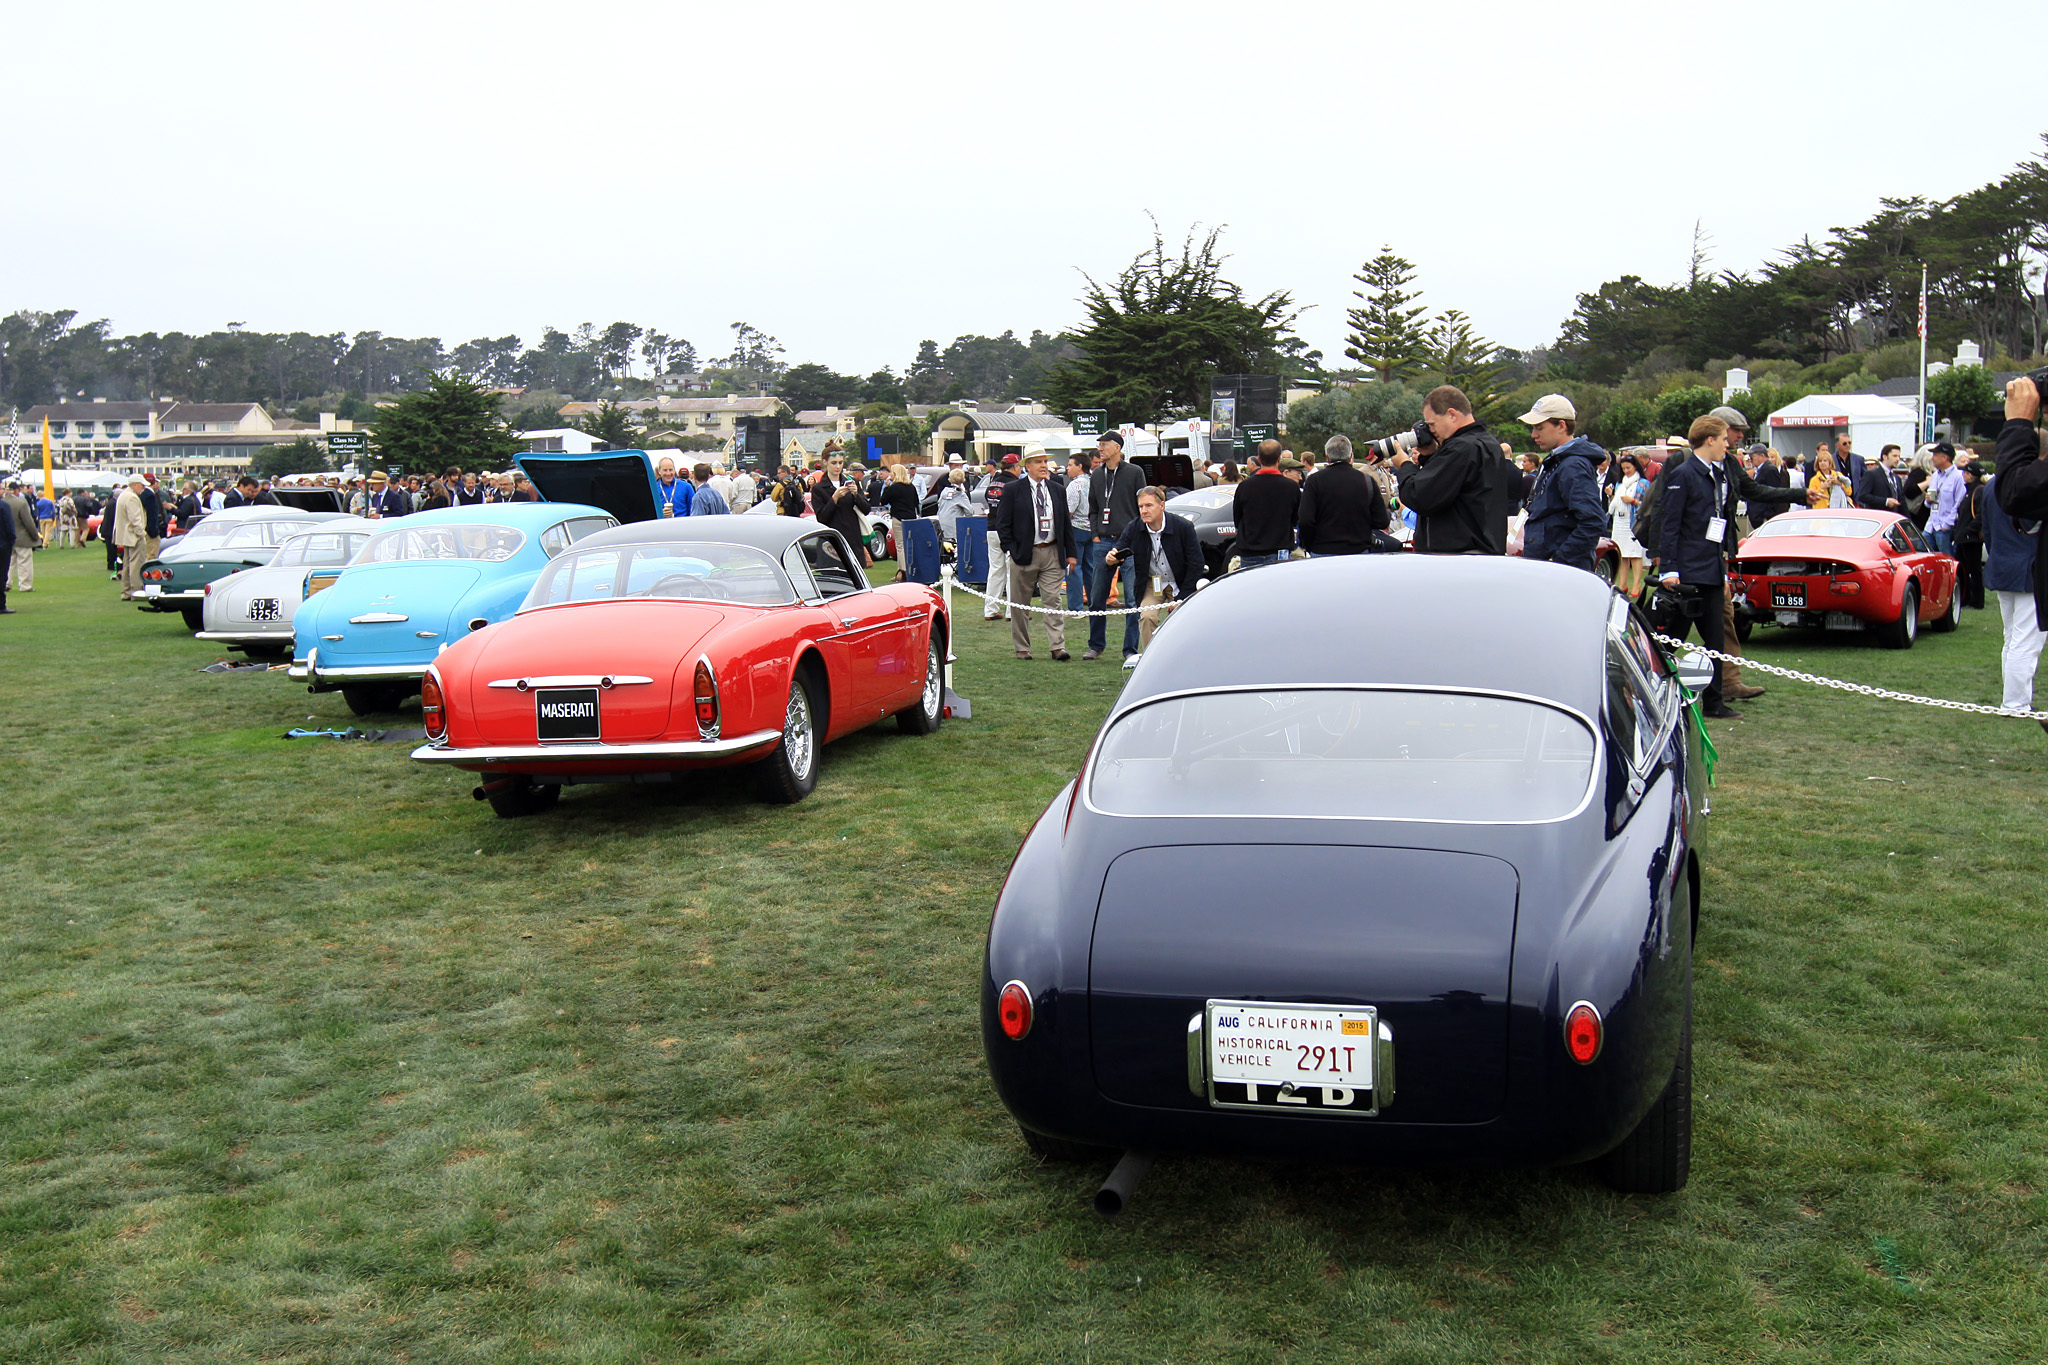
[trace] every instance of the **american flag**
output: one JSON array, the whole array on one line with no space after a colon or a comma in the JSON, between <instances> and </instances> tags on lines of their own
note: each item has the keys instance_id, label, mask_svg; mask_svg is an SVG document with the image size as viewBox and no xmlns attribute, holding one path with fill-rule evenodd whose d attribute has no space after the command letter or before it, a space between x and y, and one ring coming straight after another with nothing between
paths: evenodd
<instances>
[{"instance_id":1,"label":"american flag","mask_svg":"<svg viewBox=\"0 0 2048 1365\"><path fill-rule=\"evenodd\" d=\"M1928 335L1928 297L1924 283L1920 298L1918 324L1918 334L1920 339L1925 340Z\"/></svg>"}]
</instances>

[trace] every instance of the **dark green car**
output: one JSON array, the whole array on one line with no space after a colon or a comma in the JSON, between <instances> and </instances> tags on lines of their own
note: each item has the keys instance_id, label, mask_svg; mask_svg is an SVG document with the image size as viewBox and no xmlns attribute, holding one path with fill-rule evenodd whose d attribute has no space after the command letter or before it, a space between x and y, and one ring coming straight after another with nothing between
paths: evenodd
<instances>
[{"instance_id":1,"label":"dark green car","mask_svg":"<svg viewBox=\"0 0 2048 1365\"><path fill-rule=\"evenodd\" d=\"M141 570L141 595L136 599L143 610L181 612L188 627L196 632L203 627L203 603L207 584L244 569L268 564L284 540L323 521L343 517L341 512L310 512L288 507L266 505L231 508L209 514L185 534L165 546L158 557L147 562Z\"/></svg>"}]
</instances>

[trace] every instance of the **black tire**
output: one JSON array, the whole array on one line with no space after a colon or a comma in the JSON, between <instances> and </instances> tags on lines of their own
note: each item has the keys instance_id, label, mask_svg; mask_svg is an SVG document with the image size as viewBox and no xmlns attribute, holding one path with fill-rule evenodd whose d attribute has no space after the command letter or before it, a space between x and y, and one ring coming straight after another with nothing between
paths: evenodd
<instances>
[{"instance_id":1,"label":"black tire","mask_svg":"<svg viewBox=\"0 0 2048 1365\"><path fill-rule=\"evenodd\" d=\"M196 632L204 629L203 606L196 604L181 604L180 609L183 620L188 630Z\"/></svg>"},{"instance_id":2,"label":"black tire","mask_svg":"<svg viewBox=\"0 0 2048 1365\"><path fill-rule=\"evenodd\" d=\"M777 804L793 804L811 793L816 786L821 744L816 703L804 671L800 668L792 680L786 710L782 738L775 751L759 764L758 780L762 799Z\"/></svg>"},{"instance_id":3,"label":"black tire","mask_svg":"<svg viewBox=\"0 0 2048 1365\"><path fill-rule=\"evenodd\" d=\"M1918 619L1919 594L1916 586L1909 583L1904 592L1900 615L1896 621L1875 628L1880 642L1886 648L1903 650L1912 648L1918 633Z\"/></svg>"},{"instance_id":4,"label":"black tire","mask_svg":"<svg viewBox=\"0 0 2048 1365\"><path fill-rule=\"evenodd\" d=\"M1672 1073L1659 1097L1628 1138L1597 1162L1598 1175L1611 1187L1624 1193L1663 1194L1683 1189L1689 1177L1692 1131L1692 1063L1693 993L1690 947L1687 957L1680 1039ZM1692 938L1690 893L1685 907L1672 906L1672 918Z\"/></svg>"},{"instance_id":5,"label":"black tire","mask_svg":"<svg viewBox=\"0 0 2048 1365\"><path fill-rule=\"evenodd\" d=\"M381 709L379 704L382 699L382 693L380 689L364 686L345 686L340 689L342 697L353 715L360 717L371 715Z\"/></svg>"},{"instance_id":6,"label":"black tire","mask_svg":"<svg viewBox=\"0 0 2048 1365\"><path fill-rule=\"evenodd\" d=\"M1602 556L1596 561L1595 570L1596 576L1610 587L1615 584L1617 572L1617 566L1615 558L1611 556Z\"/></svg>"},{"instance_id":7,"label":"black tire","mask_svg":"<svg viewBox=\"0 0 2048 1365\"><path fill-rule=\"evenodd\" d=\"M903 733L921 736L935 733L941 726L944 716L944 663L945 643L935 625L930 634L927 653L927 668L918 701L908 708L897 713L898 726Z\"/></svg>"},{"instance_id":8,"label":"black tire","mask_svg":"<svg viewBox=\"0 0 2048 1365\"><path fill-rule=\"evenodd\" d=\"M1754 618L1743 614L1738 614L1735 619L1735 631L1738 642L1746 644L1750 638L1754 628Z\"/></svg>"},{"instance_id":9,"label":"black tire","mask_svg":"<svg viewBox=\"0 0 2048 1365\"><path fill-rule=\"evenodd\" d=\"M1931 633L1948 633L1956 630L1961 622L1962 606L1960 584L1951 585L1949 607L1939 618L1928 623L1927 628Z\"/></svg>"},{"instance_id":10,"label":"black tire","mask_svg":"<svg viewBox=\"0 0 2048 1365\"><path fill-rule=\"evenodd\" d=\"M499 818L517 818L541 813L553 807L558 801L561 789L558 784L536 784L529 778L515 777L504 787L486 798Z\"/></svg>"},{"instance_id":11,"label":"black tire","mask_svg":"<svg viewBox=\"0 0 2048 1365\"><path fill-rule=\"evenodd\" d=\"M241 646L242 651L249 659L276 659L289 657L293 647L290 642L284 643L271 643L249 644Z\"/></svg>"},{"instance_id":12,"label":"black tire","mask_svg":"<svg viewBox=\"0 0 2048 1365\"><path fill-rule=\"evenodd\" d=\"M1046 1136L1020 1126L1020 1132L1027 1149L1040 1160L1064 1164L1079 1164L1100 1160L1112 1154L1108 1149Z\"/></svg>"}]
</instances>

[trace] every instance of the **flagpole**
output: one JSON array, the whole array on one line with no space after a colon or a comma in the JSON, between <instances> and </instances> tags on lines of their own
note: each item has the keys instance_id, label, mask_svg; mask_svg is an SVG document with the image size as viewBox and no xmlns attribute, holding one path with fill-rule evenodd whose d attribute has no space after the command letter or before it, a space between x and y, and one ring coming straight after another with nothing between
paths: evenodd
<instances>
[{"instance_id":1,"label":"flagpole","mask_svg":"<svg viewBox=\"0 0 2048 1365\"><path fill-rule=\"evenodd\" d=\"M1932 433L1926 429L1926 387L1928 323L1927 268L1924 263L1919 315L1919 393L1916 408L1916 427L1923 441L1932 439Z\"/></svg>"}]
</instances>

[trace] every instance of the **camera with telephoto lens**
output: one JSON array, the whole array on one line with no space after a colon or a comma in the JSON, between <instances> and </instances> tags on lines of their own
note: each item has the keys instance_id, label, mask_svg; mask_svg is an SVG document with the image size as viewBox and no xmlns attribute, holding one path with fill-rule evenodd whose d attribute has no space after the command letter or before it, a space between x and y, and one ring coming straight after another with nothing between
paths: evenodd
<instances>
[{"instance_id":1,"label":"camera with telephoto lens","mask_svg":"<svg viewBox=\"0 0 2048 1365\"><path fill-rule=\"evenodd\" d=\"M1367 448L1381 460L1391 461L1403 450L1413 450L1415 443L1414 433L1405 431L1400 433L1379 438L1371 442Z\"/></svg>"},{"instance_id":2,"label":"camera with telephoto lens","mask_svg":"<svg viewBox=\"0 0 2048 1365\"><path fill-rule=\"evenodd\" d=\"M2044 400L2044 407L2048 407L2048 365L2027 373L2024 377L2030 380Z\"/></svg>"}]
</instances>

